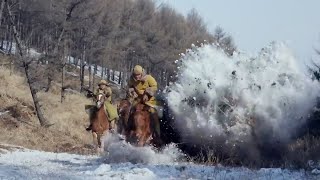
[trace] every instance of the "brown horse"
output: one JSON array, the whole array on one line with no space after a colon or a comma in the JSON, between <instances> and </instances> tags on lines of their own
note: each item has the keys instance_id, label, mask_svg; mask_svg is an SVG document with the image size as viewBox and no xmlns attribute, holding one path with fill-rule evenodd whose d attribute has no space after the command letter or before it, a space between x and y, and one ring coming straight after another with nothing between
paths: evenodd
<instances>
[{"instance_id":1,"label":"brown horse","mask_svg":"<svg viewBox=\"0 0 320 180\"><path fill-rule=\"evenodd\" d=\"M146 144L150 144L150 140L152 139L152 136L150 124L150 114L146 109L146 105L142 103L138 103L135 107L135 111L133 114L132 119L135 126L134 131L133 129L130 133L130 136L134 138L134 137L137 138L138 146L143 146Z\"/></svg>"},{"instance_id":2,"label":"brown horse","mask_svg":"<svg viewBox=\"0 0 320 180\"><path fill-rule=\"evenodd\" d=\"M106 111L104 107L104 102L106 98L106 96L105 95L101 93L102 94L98 94L96 98L96 106L93 107L91 106L89 114L90 121L92 125L92 130L91 130L93 137L93 141L96 147L97 154L98 153L102 153L104 150L104 139L107 135L109 130L110 124Z\"/></svg>"},{"instance_id":3,"label":"brown horse","mask_svg":"<svg viewBox=\"0 0 320 180\"><path fill-rule=\"evenodd\" d=\"M123 99L119 101L117 105L118 114L119 114L118 128L118 133L126 137L128 137L129 133L129 119L130 115L131 105L130 101L126 99Z\"/></svg>"},{"instance_id":4,"label":"brown horse","mask_svg":"<svg viewBox=\"0 0 320 180\"><path fill-rule=\"evenodd\" d=\"M148 110L146 105L141 102L137 104L133 107L132 106L129 100L125 99L124 99L119 102L118 108L118 112L120 117L119 122L120 128L120 132L121 134L126 136L127 141L133 143L137 143L138 146L143 146L151 143L152 136L151 135L150 118L150 114Z\"/></svg>"}]
</instances>

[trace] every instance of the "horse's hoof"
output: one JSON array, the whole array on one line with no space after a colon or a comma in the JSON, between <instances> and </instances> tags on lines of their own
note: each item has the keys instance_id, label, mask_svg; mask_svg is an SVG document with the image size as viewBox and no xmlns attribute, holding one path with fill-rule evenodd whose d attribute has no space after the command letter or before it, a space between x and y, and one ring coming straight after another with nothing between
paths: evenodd
<instances>
[{"instance_id":1,"label":"horse's hoof","mask_svg":"<svg viewBox=\"0 0 320 180\"><path fill-rule=\"evenodd\" d=\"M120 140L126 140L125 136L124 136L120 134L118 136Z\"/></svg>"},{"instance_id":2,"label":"horse's hoof","mask_svg":"<svg viewBox=\"0 0 320 180\"><path fill-rule=\"evenodd\" d=\"M111 134L115 134L115 130L114 129L110 129L109 131Z\"/></svg>"}]
</instances>

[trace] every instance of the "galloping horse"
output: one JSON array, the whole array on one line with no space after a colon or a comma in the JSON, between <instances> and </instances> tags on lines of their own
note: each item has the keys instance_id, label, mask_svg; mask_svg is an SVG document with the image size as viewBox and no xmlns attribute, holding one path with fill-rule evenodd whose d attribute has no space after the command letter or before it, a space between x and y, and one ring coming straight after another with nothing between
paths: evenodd
<instances>
[{"instance_id":1,"label":"galloping horse","mask_svg":"<svg viewBox=\"0 0 320 180\"><path fill-rule=\"evenodd\" d=\"M129 133L129 119L130 115L131 105L130 101L126 99L123 99L118 102L117 108L119 116L118 127L119 127L118 132L119 133L124 136L128 137Z\"/></svg>"},{"instance_id":2,"label":"galloping horse","mask_svg":"<svg viewBox=\"0 0 320 180\"><path fill-rule=\"evenodd\" d=\"M125 135L128 142L137 142L138 146L144 146L145 144L149 144L151 139L152 139L151 133L150 120L150 114L147 109L147 105L144 104L140 102L133 107L132 106L129 100L124 99L120 101L118 108L119 115L120 117L119 121L122 127L121 128L121 134Z\"/></svg>"},{"instance_id":3,"label":"galloping horse","mask_svg":"<svg viewBox=\"0 0 320 180\"><path fill-rule=\"evenodd\" d=\"M104 137L107 136L110 125L110 123L104 107L104 102L106 98L107 97L103 94L101 93L97 95L96 100L96 106L91 106L89 114L90 121L92 124L92 130L91 130L93 137L93 141L96 146L96 149L97 153L102 153L104 150Z\"/></svg>"}]
</instances>

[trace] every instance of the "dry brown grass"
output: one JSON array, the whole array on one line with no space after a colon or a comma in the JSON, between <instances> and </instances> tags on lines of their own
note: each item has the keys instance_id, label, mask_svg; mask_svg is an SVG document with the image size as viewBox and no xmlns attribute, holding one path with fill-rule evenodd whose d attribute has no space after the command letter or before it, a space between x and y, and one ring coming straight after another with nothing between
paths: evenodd
<instances>
[{"instance_id":1,"label":"dry brown grass","mask_svg":"<svg viewBox=\"0 0 320 180\"><path fill-rule=\"evenodd\" d=\"M199 164L211 165L222 164L228 166L243 166L251 168L277 168L302 169L312 170L308 163L310 160L316 163L320 163L320 137L308 134L306 134L300 138L293 140L289 143L280 145L275 147L274 151L268 153L272 154L267 154L261 149L257 149L254 147L245 150L251 151L248 153L242 153L241 149L223 146L210 147L202 147L196 149L197 154L186 157L190 161ZM249 144L248 147L252 147Z\"/></svg>"},{"instance_id":2,"label":"dry brown grass","mask_svg":"<svg viewBox=\"0 0 320 180\"><path fill-rule=\"evenodd\" d=\"M10 76L10 71L4 67L0 67L0 111L11 111L8 113L0 115L0 143L17 145L33 149L58 152L64 152L83 153L87 154L93 152L93 149L88 145L92 142L91 134L85 131L85 127L89 124L87 116L84 110L84 105L92 103L81 94L66 94L65 102L61 104L60 101L59 84L57 83L53 85L52 91L47 93L43 92L38 93L44 115L47 120L54 125L47 128L41 128L35 114L32 99L30 92L25 79L22 74L16 72Z\"/></svg>"},{"instance_id":3,"label":"dry brown grass","mask_svg":"<svg viewBox=\"0 0 320 180\"><path fill-rule=\"evenodd\" d=\"M309 134L307 134L301 138L298 139L294 142L288 145L288 150L284 157L285 167L304 168L309 168L307 163L309 160L313 160L316 162L320 160L320 138Z\"/></svg>"},{"instance_id":4,"label":"dry brown grass","mask_svg":"<svg viewBox=\"0 0 320 180\"><path fill-rule=\"evenodd\" d=\"M83 96L79 94L68 94L64 102L60 104L60 96L55 94L40 92L39 96L44 113L45 117L49 122L53 124L52 129L65 132L68 136L75 137L79 138L88 142L88 134L84 132L85 126L89 124L87 117L88 116L85 112L84 105L86 104L90 104L91 102Z\"/></svg>"},{"instance_id":5,"label":"dry brown grass","mask_svg":"<svg viewBox=\"0 0 320 180\"><path fill-rule=\"evenodd\" d=\"M0 95L3 99L7 97L7 103L15 102L17 99L24 102L29 104L32 103L32 99L29 88L28 87L25 79L21 74L16 72L10 76L10 72L7 68L1 67L0 68Z\"/></svg>"}]
</instances>

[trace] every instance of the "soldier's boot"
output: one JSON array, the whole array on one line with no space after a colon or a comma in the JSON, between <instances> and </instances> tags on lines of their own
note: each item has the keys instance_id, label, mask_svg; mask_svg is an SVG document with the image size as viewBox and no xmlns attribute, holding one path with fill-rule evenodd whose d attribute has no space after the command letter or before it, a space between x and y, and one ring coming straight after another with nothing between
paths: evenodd
<instances>
[{"instance_id":1,"label":"soldier's boot","mask_svg":"<svg viewBox=\"0 0 320 180\"><path fill-rule=\"evenodd\" d=\"M110 120L110 124L109 129L110 133L114 134L116 132L115 127L115 122L116 120L115 119L111 121Z\"/></svg>"}]
</instances>

